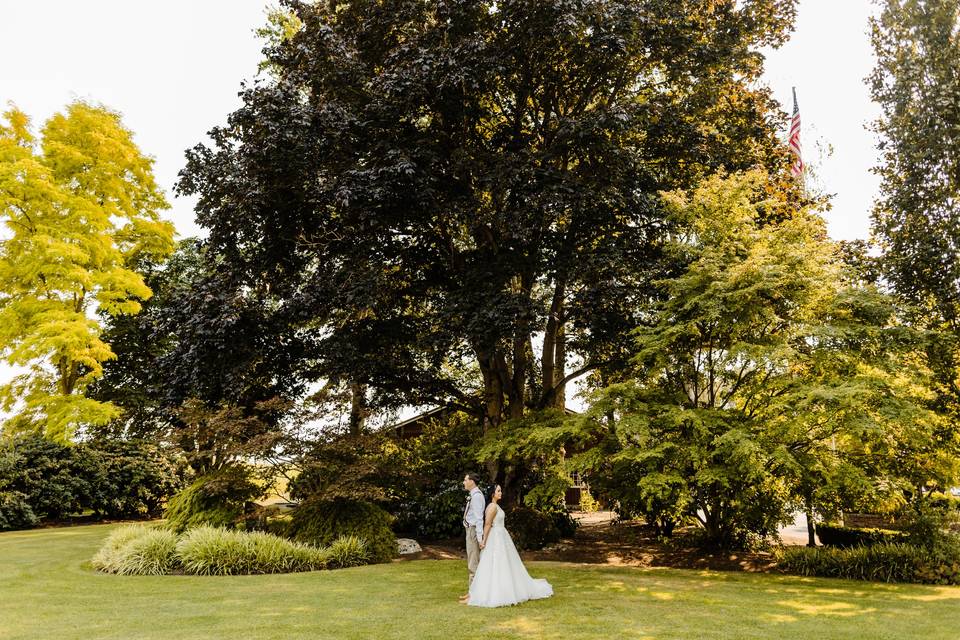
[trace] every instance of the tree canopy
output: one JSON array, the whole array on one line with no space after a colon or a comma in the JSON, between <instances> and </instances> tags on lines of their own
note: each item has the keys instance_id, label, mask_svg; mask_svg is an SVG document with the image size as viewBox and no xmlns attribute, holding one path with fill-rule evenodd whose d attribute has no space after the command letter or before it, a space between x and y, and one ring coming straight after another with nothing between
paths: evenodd
<instances>
[{"instance_id":1,"label":"tree canopy","mask_svg":"<svg viewBox=\"0 0 960 640\"><path fill-rule=\"evenodd\" d=\"M0 390L3 409L14 414L6 423L5 430L37 429L56 439L67 439L79 425L103 423L117 415L117 407L85 397L82 390L102 373L103 363L114 356L91 312L97 309L108 315L133 314L140 310L140 301L152 294L133 266L142 258L162 259L172 250L173 225L160 219L160 212L168 206L152 175L152 160L139 151L117 113L78 101L48 120L37 139L31 132L27 115L16 109L9 110L0 129L0 210L8 235L0 248L0 354L8 363L28 369Z\"/></svg>"},{"instance_id":2,"label":"tree canopy","mask_svg":"<svg viewBox=\"0 0 960 640\"><path fill-rule=\"evenodd\" d=\"M960 79L957 62L960 57L960 2L956 0L885 0L880 15L871 22L871 34L877 62L869 81L872 97L881 107L881 116L873 125L879 136L881 192L873 213L873 229L881 244L884 275L903 298L917 308L917 320L941 332L929 355L937 374L942 405L956 416L960 415Z\"/></svg>"},{"instance_id":3,"label":"tree canopy","mask_svg":"<svg viewBox=\"0 0 960 640\"><path fill-rule=\"evenodd\" d=\"M450 403L470 411L491 428L532 408L562 405L566 383L577 373L595 369L615 373L625 362L627 331L638 324L654 278L665 270L660 248L670 226L657 192L686 186L722 167L735 171L761 165L787 182L785 152L775 133L781 114L767 91L755 82L763 69L759 46L783 43L795 13L793 1L697 2L578 0L485 2L392 0L387 2L286 2L265 51L269 78L244 89L242 107L212 133L213 145L191 149L179 189L199 197L197 213L222 268L241 287L284 308L315 339L311 375L357 382L366 401L380 407Z\"/></svg>"}]
</instances>

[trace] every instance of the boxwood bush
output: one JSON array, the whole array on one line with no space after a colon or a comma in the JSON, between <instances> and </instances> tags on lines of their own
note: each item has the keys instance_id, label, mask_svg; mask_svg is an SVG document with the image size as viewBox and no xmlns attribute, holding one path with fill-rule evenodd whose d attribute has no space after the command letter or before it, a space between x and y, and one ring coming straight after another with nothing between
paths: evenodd
<instances>
[{"instance_id":1,"label":"boxwood bush","mask_svg":"<svg viewBox=\"0 0 960 640\"><path fill-rule=\"evenodd\" d=\"M383 509L369 502L340 498L333 500L306 500L294 509L287 530L288 535L294 540L320 546L330 545L340 536L355 536L365 541L369 559L373 563L387 562L397 555L396 538L391 528L393 517Z\"/></svg>"}]
</instances>

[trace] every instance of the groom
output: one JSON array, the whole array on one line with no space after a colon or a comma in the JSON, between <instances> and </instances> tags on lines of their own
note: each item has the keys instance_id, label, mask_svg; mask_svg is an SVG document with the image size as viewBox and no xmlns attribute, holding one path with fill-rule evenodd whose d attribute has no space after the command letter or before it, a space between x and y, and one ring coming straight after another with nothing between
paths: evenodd
<instances>
[{"instance_id":1,"label":"groom","mask_svg":"<svg viewBox=\"0 0 960 640\"><path fill-rule=\"evenodd\" d=\"M469 493L463 516L463 524L465 528L468 576L468 588L474 577L479 561L480 550L483 545L484 511L486 506L484 496L478 487L479 477L473 473L467 473L463 480L463 487ZM461 603L469 598L469 592L460 597Z\"/></svg>"}]
</instances>

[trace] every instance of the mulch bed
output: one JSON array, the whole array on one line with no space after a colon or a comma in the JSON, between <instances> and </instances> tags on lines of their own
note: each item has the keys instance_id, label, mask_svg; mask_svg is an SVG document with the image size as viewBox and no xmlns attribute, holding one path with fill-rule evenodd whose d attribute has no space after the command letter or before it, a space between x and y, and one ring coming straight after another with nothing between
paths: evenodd
<instances>
[{"instance_id":1,"label":"mulch bed","mask_svg":"<svg viewBox=\"0 0 960 640\"><path fill-rule=\"evenodd\" d=\"M582 521L573 539L561 541L542 550L522 552L524 560L646 567L664 567L758 572L773 569L774 561L770 553L756 552L712 552L693 546L684 546L682 536L668 544L658 541L652 528L637 521L618 522L587 518ZM399 560L442 559L466 558L462 542L458 540L446 540L438 542L422 543L422 552L402 556Z\"/></svg>"}]
</instances>

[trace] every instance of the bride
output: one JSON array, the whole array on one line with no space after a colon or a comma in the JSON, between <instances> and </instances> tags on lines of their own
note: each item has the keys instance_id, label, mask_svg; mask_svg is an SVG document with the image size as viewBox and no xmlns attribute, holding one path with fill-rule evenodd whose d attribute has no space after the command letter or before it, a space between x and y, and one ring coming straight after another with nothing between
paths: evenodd
<instances>
[{"instance_id":1,"label":"bride","mask_svg":"<svg viewBox=\"0 0 960 640\"><path fill-rule=\"evenodd\" d=\"M510 535L504 526L505 514L498 504L502 496L501 486L495 485L490 498L490 503L486 508L480 558L476 573L469 590L468 604L473 606L494 607L517 604L526 600L550 597L554 593L551 585L544 579L534 579L530 577L523 564Z\"/></svg>"}]
</instances>

